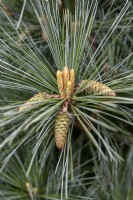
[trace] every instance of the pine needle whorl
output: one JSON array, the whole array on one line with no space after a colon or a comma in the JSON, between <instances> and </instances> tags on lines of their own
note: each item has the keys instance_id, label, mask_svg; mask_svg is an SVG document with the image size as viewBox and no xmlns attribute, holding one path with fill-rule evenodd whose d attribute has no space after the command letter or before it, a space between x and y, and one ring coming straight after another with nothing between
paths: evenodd
<instances>
[{"instance_id":1,"label":"pine needle whorl","mask_svg":"<svg viewBox=\"0 0 133 200\"><path fill-rule=\"evenodd\" d=\"M58 114L55 121L55 140L57 148L62 149L66 146L65 145L67 137L68 129L70 124L70 120L69 115L65 112L62 112L58 113Z\"/></svg>"},{"instance_id":2,"label":"pine needle whorl","mask_svg":"<svg viewBox=\"0 0 133 200\"><path fill-rule=\"evenodd\" d=\"M84 85L86 81L87 82L87 86L84 87L86 87L85 90L84 89L82 93L85 93L86 95L91 94L101 94L105 96L116 96L116 94L111 88L100 82L98 82L93 80L87 81L89 80L83 80L81 83L81 87L83 83Z\"/></svg>"}]
</instances>

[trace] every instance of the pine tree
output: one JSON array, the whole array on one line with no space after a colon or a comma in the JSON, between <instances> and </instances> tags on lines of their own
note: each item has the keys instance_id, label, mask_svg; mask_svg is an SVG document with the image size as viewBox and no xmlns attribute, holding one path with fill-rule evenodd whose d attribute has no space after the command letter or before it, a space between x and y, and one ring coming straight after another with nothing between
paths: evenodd
<instances>
[{"instance_id":1,"label":"pine tree","mask_svg":"<svg viewBox=\"0 0 133 200\"><path fill-rule=\"evenodd\" d=\"M74 200L80 199L113 200L132 200L133 192L132 172L133 150L133 135L132 131L133 123L133 72L132 68L133 64L133 48L132 33L133 7L132 2L110 1L105 2L92 0L81 0L75 1L65 0L23 0L1 0L0 20L0 142L1 154L0 159L1 163L0 180L0 198L3 200L19 199L20 200L46 200L51 199Z\"/></svg>"}]
</instances>

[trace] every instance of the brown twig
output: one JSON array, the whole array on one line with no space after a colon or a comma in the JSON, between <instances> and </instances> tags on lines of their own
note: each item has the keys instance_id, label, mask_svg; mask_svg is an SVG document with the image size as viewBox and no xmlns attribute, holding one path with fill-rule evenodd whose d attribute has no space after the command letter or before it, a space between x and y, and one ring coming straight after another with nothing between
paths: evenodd
<instances>
[{"instance_id":1,"label":"brown twig","mask_svg":"<svg viewBox=\"0 0 133 200\"><path fill-rule=\"evenodd\" d=\"M50 95L51 94L46 94L46 98L61 98L60 95L56 94Z\"/></svg>"}]
</instances>

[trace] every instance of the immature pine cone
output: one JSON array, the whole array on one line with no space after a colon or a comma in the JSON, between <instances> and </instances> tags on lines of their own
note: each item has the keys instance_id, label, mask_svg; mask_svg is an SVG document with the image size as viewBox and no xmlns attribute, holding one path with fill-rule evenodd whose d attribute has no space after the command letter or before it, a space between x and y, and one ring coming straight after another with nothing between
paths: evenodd
<instances>
[{"instance_id":1,"label":"immature pine cone","mask_svg":"<svg viewBox=\"0 0 133 200\"><path fill-rule=\"evenodd\" d=\"M66 93L67 85L67 84L69 80L69 70L67 66L65 66L63 70L63 75L64 89Z\"/></svg>"},{"instance_id":2,"label":"immature pine cone","mask_svg":"<svg viewBox=\"0 0 133 200\"><path fill-rule=\"evenodd\" d=\"M66 98L69 99L71 98L72 90L72 85L71 81L68 81L67 83L66 94Z\"/></svg>"},{"instance_id":3,"label":"immature pine cone","mask_svg":"<svg viewBox=\"0 0 133 200\"><path fill-rule=\"evenodd\" d=\"M70 72L70 81L72 84L72 93L74 89L75 79L75 74L74 69L71 69Z\"/></svg>"},{"instance_id":4,"label":"immature pine cone","mask_svg":"<svg viewBox=\"0 0 133 200\"><path fill-rule=\"evenodd\" d=\"M35 101L39 101L43 100L47 98L47 94L44 92L41 93L40 91L39 93L30 98L30 99L19 108L19 111L23 111L27 109L33 105L33 103L31 103Z\"/></svg>"},{"instance_id":5,"label":"immature pine cone","mask_svg":"<svg viewBox=\"0 0 133 200\"><path fill-rule=\"evenodd\" d=\"M74 90L75 78L75 74L74 69L69 70L67 66L65 66L63 70L64 71L60 71L58 70L56 74L57 80L58 89L60 94L61 98L65 98L66 97L68 99L70 99L72 95Z\"/></svg>"},{"instance_id":6,"label":"immature pine cone","mask_svg":"<svg viewBox=\"0 0 133 200\"><path fill-rule=\"evenodd\" d=\"M64 97L65 93L64 94L64 89L63 76L63 72L58 70L56 74L57 79L57 83L60 95L62 96L60 97Z\"/></svg>"},{"instance_id":7,"label":"immature pine cone","mask_svg":"<svg viewBox=\"0 0 133 200\"><path fill-rule=\"evenodd\" d=\"M55 121L55 140L57 148L62 149L64 148L66 142L68 129L70 124L70 120L69 115L65 112L62 112L58 113L58 114Z\"/></svg>"},{"instance_id":8,"label":"immature pine cone","mask_svg":"<svg viewBox=\"0 0 133 200\"><path fill-rule=\"evenodd\" d=\"M84 85L86 81L87 82L87 86L85 86L86 88L81 92L84 93L88 95L89 94L101 94L105 96L116 96L116 93L110 88L104 84L103 83L92 80L88 81L89 80L83 80L81 83L81 87L83 83Z\"/></svg>"}]
</instances>

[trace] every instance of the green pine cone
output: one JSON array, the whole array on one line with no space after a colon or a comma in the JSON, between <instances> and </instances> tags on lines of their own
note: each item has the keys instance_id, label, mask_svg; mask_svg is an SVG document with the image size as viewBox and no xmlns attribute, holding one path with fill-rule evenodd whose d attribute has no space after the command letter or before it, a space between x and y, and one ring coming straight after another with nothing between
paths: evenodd
<instances>
[{"instance_id":1,"label":"green pine cone","mask_svg":"<svg viewBox=\"0 0 133 200\"><path fill-rule=\"evenodd\" d=\"M58 113L58 114L55 121L55 140L57 148L62 149L66 146L65 145L67 137L68 130L70 123L70 119L69 115L65 112L62 112Z\"/></svg>"},{"instance_id":2,"label":"green pine cone","mask_svg":"<svg viewBox=\"0 0 133 200\"><path fill-rule=\"evenodd\" d=\"M40 101L46 99L47 98L47 94L44 92L41 93L40 91L39 93L30 98L28 101L19 108L19 111L23 111L27 109L33 105L32 102L36 101Z\"/></svg>"},{"instance_id":3,"label":"green pine cone","mask_svg":"<svg viewBox=\"0 0 133 200\"><path fill-rule=\"evenodd\" d=\"M87 82L87 86L85 86L86 88L81 92L84 93L87 95L92 94L101 94L105 96L116 96L116 93L110 88L104 84L103 83L92 80L88 81L89 80L83 80L81 83L81 87L83 83L84 85L86 81Z\"/></svg>"}]
</instances>

